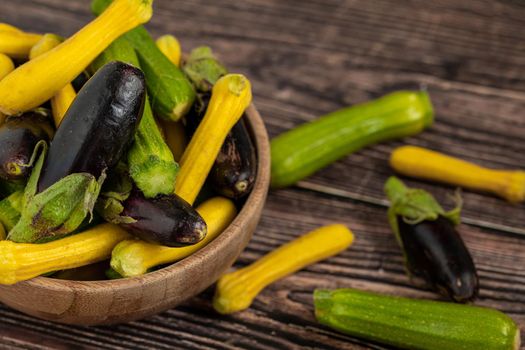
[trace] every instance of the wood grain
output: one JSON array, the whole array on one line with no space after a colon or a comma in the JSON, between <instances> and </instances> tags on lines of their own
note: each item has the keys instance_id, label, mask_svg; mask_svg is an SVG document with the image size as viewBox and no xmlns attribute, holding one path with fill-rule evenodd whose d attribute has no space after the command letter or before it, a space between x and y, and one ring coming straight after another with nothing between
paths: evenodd
<instances>
[{"instance_id":1,"label":"wood grain","mask_svg":"<svg viewBox=\"0 0 525 350\"><path fill-rule=\"evenodd\" d=\"M436 113L436 125L420 136L372 147L345 158L292 188L271 193L261 222L252 241L237 263L243 266L283 243L321 224L341 221L348 224L356 234L356 244L346 252L274 284L262 293L249 310L227 317L215 315L210 306L211 289L178 308L139 322L110 327L85 328L55 325L28 317L0 306L1 320L10 327L8 339L25 339L21 346L39 348L39 336L64 344L105 349L121 348L254 349L373 349L382 348L337 333L315 324L312 313L311 293L314 288L347 286L413 297L437 298L433 292L411 285L404 274L401 255L386 222L382 184L392 172L387 163L389 152L396 146L406 143L425 146L495 168L525 168L525 43L522 39L525 11L523 2L508 0L490 1L352 0L249 0L238 2L222 0L156 0L153 20L148 26L154 36L172 32L179 37L185 50L204 44L212 46L231 70L247 74L253 82L256 103L272 136L296 125L338 108L370 99L396 89L424 87L430 92ZM512 206L490 195L465 192L464 224L459 228L479 268L481 286L480 305L495 307L507 313L525 328L524 272L525 240L518 233L525 233L523 205ZM63 35L71 34L90 18L86 1L43 0L9 1L0 2L0 19L39 32L53 31ZM453 188L410 180L409 184L429 189L446 203Z\"/></svg>"}]
</instances>

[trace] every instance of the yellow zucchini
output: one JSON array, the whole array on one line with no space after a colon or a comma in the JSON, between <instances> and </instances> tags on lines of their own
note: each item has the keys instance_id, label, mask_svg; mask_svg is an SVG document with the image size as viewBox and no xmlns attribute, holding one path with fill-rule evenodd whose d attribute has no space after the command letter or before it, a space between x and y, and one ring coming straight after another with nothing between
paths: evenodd
<instances>
[{"instance_id":1,"label":"yellow zucchini","mask_svg":"<svg viewBox=\"0 0 525 350\"><path fill-rule=\"evenodd\" d=\"M186 147L187 143L186 132L185 134L184 126L179 122L175 122L162 119L157 121L161 128L166 143L172 152L174 157L175 161L179 162Z\"/></svg>"},{"instance_id":2,"label":"yellow zucchini","mask_svg":"<svg viewBox=\"0 0 525 350\"><path fill-rule=\"evenodd\" d=\"M105 12L61 44L50 51L30 61L16 69L0 82L0 112L9 115L20 113L39 106L53 96L62 88L79 74L106 48L118 37L142 23L147 22L152 16L152 0L115 0ZM10 32L0 32L0 37L5 34ZM13 35L18 33L9 33Z\"/></svg>"},{"instance_id":3,"label":"yellow zucchini","mask_svg":"<svg viewBox=\"0 0 525 350\"><path fill-rule=\"evenodd\" d=\"M5 29L0 31L0 52L14 58L27 58L32 47L41 39L41 35L32 33L28 33L18 30L14 27L9 26L4 24Z\"/></svg>"},{"instance_id":4,"label":"yellow zucchini","mask_svg":"<svg viewBox=\"0 0 525 350\"><path fill-rule=\"evenodd\" d=\"M346 226L339 224L334 224L327 226L321 227L302 236L284 245L268 254L249 266L224 275L218 281L213 304L215 310L222 314L227 314L243 310L249 307L254 299L260 291L270 284L309 265L337 254L346 249L352 244L354 237L352 233Z\"/></svg>"},{"instance_id":5,"label":"yellow zucchini","mask_svg":"<svg viewBox=\"0 0 525 350\"><path fill-rule=\"evenodd\" d=\"M4 31L13 32L20 32L22 31L18 28L14 26L10 25L6 23L0 23L0 32Z\"/></svg>"},{"instance_id":6,"label":"yellow zucchini","mask_svg":"<svg viewBox=\"0 0 525 350\"><path fill-rule=\"evenodd\" d=\"M123 240L131 237L128 233L117 225L109 224L102 224L84 232L51 242L40 244L17 243L10 241L0 241L0 284L12 284L33 278L43 274L59 270L69 269L90 264L107 259L110 255L111 251L116 244Z\"/></svg>"},{"instance_id":7,"label":"yellow zucchini","mask_svg":"<svg viewBox=\"0 0 525 350\"><path fill-rule=\"evenodd\" d=\"M13 62L7 55L3 54L0 53L0 80L1 80L11 72L13 71L15 67Z\"/></svg>"},{"instance_id":8,"label":"yellow zucchini","mask_svg":"<svg viewBox=\"0 0 525 350\"><path fill-rule=\"evenodd\" d=\"M126 240L118 244L112 252L111 267L121 275L125 277L138 276L146 273L148 269L158 265L172 263L182 259L192 254L205 246L219 235L233 220L237 213L236 207L231 200L221 197L216 197L206 201L197 208L198 212L206 222L208 230L206 237L200 242L191 246L176 248L162 246L138 240Z\"/></svg>"},{"instance_id":9,"label":"yellow zucchini","mask_svg":"<svg viewBox=\"0 0 525 350\"><path fill-rule=\"evenodd\" d=\"M61 89L52 97L51 102L52 112L55 125L58 129L67 111L73 102L77 95L76 92L71 83L69 83Z\"/></svg>"},{"instance_id":10,"label":"yellow zucchini","mask_svg":"<svg viewBox=\"0 0 525 350\"><path fill-rule=\"evenodd\" d=\"M49 51L57 46L63 42L63 39L57 35L48 33L43 35L39 41L32 47L29 53L29 59L32 60L41 55Z\"/></svg>"},{"instance_id":11,"label":"yellow zucchini","mask_svg":"<svg viewBox=\"0 0 525 350\"><path fill-rule=\"evenodd\" d=\"M485 168L453 157L423 148L412 146L402 146L393 151L390 158L390 163L393 169L401 174L414 177L482 191L490 192L499 196L513 203L523 202L525 199L525 171L513 170L498 170Z\"/></svg>"},{"instance_id":12,"label":"yellow zucchini","mask_svg":"<svg viewBox=\"0 0 525 350\"><path fill-rule=\"evenodd\" d=\"M156 41L156 45L165 56L174 64L178 67L180 66L181 56L181 47L179 42L175 36L171 35L166 35L159 37Z\"/></svg>"},{"instance_id":13,"label":"yellow zucchini","mask_svg":"<svg viewBox=\"0 0 525 350\"><path fill-rule=\"evenodd\" d=\"M252 97L250 81L242 75L236 74L228 74L218 80L213 88L211 98L205 115L184 153L180 162L181 169L176 182L175 193L191 204L193 204L207 177L225 139L231 128L235 125L251 102Z\"/></svg>"},{"instance_id":14,"label":"yellow zucchini","mask_svg":"<svg viewBox=\"0 0 525 350\"><path fill-rule=\"evenodd\" d=\"M71 83L68 83L51 98L51 104L55 126L58 128L67 110L72 103L76 96L76 93ZM49 51L60 44L64 40L55 34L45 34L42 38L31 50L29 56L31 60Z\"/></svg>"}]
</instances>

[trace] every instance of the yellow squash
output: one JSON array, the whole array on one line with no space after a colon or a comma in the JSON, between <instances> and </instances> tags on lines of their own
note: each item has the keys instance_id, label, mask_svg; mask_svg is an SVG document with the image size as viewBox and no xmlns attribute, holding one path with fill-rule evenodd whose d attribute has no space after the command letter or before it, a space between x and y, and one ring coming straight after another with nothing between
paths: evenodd
<instances>
[{"instance_id":1,"label":"yellow squash","mask_svg":"<svg viewBox=\"0 0 525 350\"><path fill-rule=\"evenodd\" d=\"M178 67L180 66L181 56L181 47L179 42L175 36L171 35L166 35L159 37L156 41L157 46L164 55L174 64Z\"/></svg>"},{"instance_id":2,"label":"yellow squash","mask_svg":"<svg viewBox=\"0 0 525 350\"><path fill-rule=\"evenodd\" d=\"M62 88L79 74L106 48L118 37L137 26L148 21L152 14L152 0L115 0L106 11L71 37L50 51L30 61L16 69L0 82L0 112L9 115L20 113L39 106L53 96ZM0 35L10 32L1 32ZM35 45L36 41L31 46Z\"/></svg>"},{"instance_id":3,"label":"yellow squash","mask_svg":"<svg viewBox=\"0 0 525 350\"><path fill-rule=\"evenodd\" d=\"M55 126L58 128L66 112L76 97L76 93L71 83L67 83L64 87L57 92L51 99L51 104ZM29 56L31 60L49 51L60 44L63 40L59 37L53 34L45 34L42 38L31 50Z\"/></svg>"},{"instance_id":4,"label":"yellow squash","mask_svg":"<svg viewBox=\"0 0 525 350\"><path fill-rule=\"evenodd\" d=\"M402 146L393 151L390 158L390 164L394 170L403 175L419 178L482 191L490 192L504 198L510 202L516 203L525 201L525 172L516 170L500 170L490 169L427 149L413 146Z\"/></svg>"},{"instance_id":5,"label":"yellow squash","mask_svg":"<svg viewBox=\"0 0 525 350\"><path fill-rule=\"evenodd\" d=\"M175 161L179 162L186 147L187 142L184 127L181 122L176 122L160 119L158 121L161 127L166 143L172 152L174 157Z\"/></svg>"},{"instance_id":6,"label":"yellow squash","mask_svg":"<svg viewBox=\"0 0 525 350\"><path fill-rule=\"evenodd\" d=\"M181 169L176 182L175 193L192 205L200 191L213 165L227 134L242 115L251 102L252 97L250 81L242 75L236 74L228 74L218 80L213 88L211 98L205 115L184 153L180 162Z\"/></svg>"},{"instance_id":7,"label":"yellow squash","mask_svg":"<svg viewBox=\"0 0 525 350\"><path fill-rule=\"evenodd\" d=\"M13 71L15 67L13 62L7 55L3 54L0 53L0 80L1 80L11 72Z\"/></svg>"},{"instance_id":8,"label":"yellow squash","mask_svg":"<svg viewBox=\"0 0 525 350\"><path fill-rule=\"evenodd\" d=\"M69 269L90 264L107 259L110 255L114 246L121 241L131 237L127 232L118 226L110 224L102 224L84 232L44 244L37 244L17 243L10 241L0 241L0 284L12 284L33 278L43 274L59 270Z\"/></svg>"},{"instance_id":9,"label":"yellow squash","mask_svg":"<svg viewBox=\"0 0 525 350\"><path fill-rule=\"evenodd\" d=\"M0 32L6 31L11 32L20 32L22 31L18 28L14 26L10 25L6 23L0 23Z\"/></svg>"},{"instance_id":10,"label":"yellow squash","mask_svg":"<svg viewBox=\"0 0 525 350\"><path fill-rule=\"evenodd\" d=\"M13 71L15 67L13 62L7 55L3 54L0 53L0 80L1 80L11 72ZM0 114L0 125L4 122L5 118L5 117L1 112Z\"/></svg>"},{"instance_id":11,"label":"yellow squash","mask_svg":"<svg viewBox=\"0 0 525 350\"><path fill-rule=\"evenodd\" d=\"M197 208L197 210L207 224L208 232L204 240L192 246L176 248L162 246L138 240L126 240L118 244L114 249L112 253L111 265L113 269L123 276L128 277L141 275L146 273L148 269L158 265L172 263L182 259L192 254L205 246L219 235L233 220L237 213L236 207L231 200L221 197L216 197L206 201Z\"/></svg>"},{"instance_id":12,"label":"yellow squash","mask_svg":"<svg viewBox=\"0 0 525 350\"><path fill-rule=\"evenodd\" d=\"M22 31L17 28L0 22L0 52L14 58L27 58L31 49L40 39L42 35L31 33L27 33Z\"/></svg>"},{"instance_id":13,"label":"yellow squash","mask_svg":"<svg viewBox=\"0 0 525 350\"><path fill-rule=\"evenodd\" d=\"M299 238L284 245L252 264L246 267L222 276L218 281L213 304L215 310L222 314L227 314L243 310L249 307L258 293L268 285L311 264L337 254L350 246L355 238L352 233L345 225L335 224L322 227L310 232Z\"/></svg>"}]
</instances>

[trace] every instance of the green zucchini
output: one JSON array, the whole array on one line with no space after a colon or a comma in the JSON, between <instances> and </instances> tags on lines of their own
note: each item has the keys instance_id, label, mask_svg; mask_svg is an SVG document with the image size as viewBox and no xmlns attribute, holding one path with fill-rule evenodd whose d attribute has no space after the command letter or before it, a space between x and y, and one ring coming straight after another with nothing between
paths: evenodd
<instances>
[{"instance_id":1,"label":"green zucchini","mask_svg":"<svg viewBox=\"0 0 525 350\"><path fill-rule=\"evenodd\" d=\"M18 222L20 218L22 207L24 192L22 191L18 191L13 193L9 196L0 201L0 222L8 233Z\"/></svg>"},{"instance_id":2,"label":"green zucchini","mask_svg":"<svg viewBox=\"0 0 525 350\"><path fill-rule=\"evenodd\" d=\"M158 126L155 121L148 99L146 98L143 115L134 138L134 141L128 152L127 158L130 175L137 186L143 193L145 197L150 198L154 197L160 194L172 194L174 190L174 186L179 167L175 161L171 151L165 142ZM133 65L139 67L139 61L133 48L129 42L122 38L120 38L115 41L92 63L91 70L95 71L111 61L122 61Z\"/></svg>"},{"instance_id":3,"label":"green zucchini","mask_svg":"<svg viewBox=\"0 0 525 350\"><path fill-rule=\"evenodd\" d=\"M350 289L340 289L336 290L315 290L314 295L315 312L318 322L347 334L401 348L427 350L507 350L520 349L520 331L512 319L499 311L481 307L434 301L413 299L390 296Z\"/></svg>"},{"instance_id":4,"label":"green zucchini","mask_svg":"<svg viewBox=\"0 0 525 350\"><path fill-rule=\"evenodd\" d=\"M357 105L336 111L284 133L275 138L271 142L272 176L271 186L275 188L288 186L293 184L346 155L369 145L388 140L400 138L417 134L433 123L433 109L428 94L424 92L399 91L382 97L374 101Z\"/></svg>"},{"instance_id":5,"label":"green zucchini","mask_svg":"<svg viewBox=\"0 0 525 350\"><path fill-rule=\"evenodd\" d=\"M195 96L195 92L191 84L182 71L165 56L157 46L155 42L147 31L143 26L138 26L121 37L127 40L134 48L140 61L140 65L146 77L146 81L151 100L151 106L157 115L168 120L177 121L187 113L194 102ZM94 0L91 5L92 11L95 15L99 15L111 4L112 0Z\"/></svg>"}]
</instances>

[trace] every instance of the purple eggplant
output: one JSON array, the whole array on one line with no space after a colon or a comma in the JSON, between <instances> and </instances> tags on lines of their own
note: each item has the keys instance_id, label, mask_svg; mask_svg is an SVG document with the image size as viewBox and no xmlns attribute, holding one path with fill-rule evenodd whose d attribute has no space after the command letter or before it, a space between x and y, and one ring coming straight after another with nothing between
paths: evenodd
<instances>
[{"instance_id":1,"label":"purple eggplant","mask_svg":"<svg viewBox=\"0 0 525 350\"><path fill-rule=\"evenodd\" d=\"M415 276L421 277L428 283L436 287L441 293L459 302L471 301L477 296L479 287L478 278L473 260L463 241L450 220L442 216L438 216L437 220L425 220L416 224L410 224L398 216L398 224L400 236L410 271Z\"/></svg>"},{"instance_id":2,"label":"purple eggplant","mask_svg":"<svg viewBox=\"0 0 525 350\"><path fill-rule=\"evenodd\" d=\"M53 135L53 129L48 115L44 109L40 109L24 113L20 116L16 116L8 117L0 127L0 178L6 180L20 180L25 179L30 175L33 163L35 150L37 144L42 141L49 142Z\"/></svg>"},{"instance_id":3,"label":"purple eggplant","mask_svg":"<svg viewBox=\"0 0 525 350\"><path fill-rule=\"evenodd\" d=\"M408 189L398 178L392 177L385 183L385 190L391 203L388 215L390 224L403 251L408 272L415 277L420 277L442 294L458 302L465 302L473 300L477 297L479 289L478 275L472 258L460 235L455 228L460 219L460 206L446 213L439 204L428 192L418 189Z\"/></svg>"},{"instance_id":4,"label":"purple eggplant","mask_svg":"<svg viewBox=\"0 0 525 350\"><path fill-rule=\"evenodd\" d=\"M198 243L206 236L207 230L207 226L203 219L192 206L181 198L175 195L160 195L154 198L146 199L140 191L134 190L130 195L123 203L123 209L121 216L133 219L135 222L119 224L127 231L144 240L160 244L165 246L176 247L191 245Z\"/></svg>"},{"instance_id":5,"label":"purple eggplant","mask_svg":"<svg viewBox=\"0 0 525 350\"><path fill-rule=\"evenodd\" d=\"M255 181L257 169L256 151L244 121L245 115L234 126L227 136L224 142L213 166L210 172L209 178L215 191L227 197L237 199L244 197L251 192ZM190 136L194 133L205 114L210 97L209 93L201 94L199 101L186 118L186 127L187 131Z\"/></svg>"},{"instance_id":6,"label":"purple eggplant","mask_svg":"<svg viewBox=\"0 0 525 350\"><path fill-rule=\"evenodd\" d=\"M52 142L38 182L38 193L43 191L67 175L75 173L88 173L98 178L102 172L115 166L131 143L142 114L145 98L145 83L144 74L137 68L121 62L111 62L102 68L85 84L68 110Z\"/></svg>"},{"instance_id":7,"label":"purple eggplant","mask_svg":"<svg viewBox=\"0 0 525 350\"><path fill-rule=\"evenodd\" d=\"M118 162L132 141L143 111L146 90L144 75L139 69L121 62L111 62L100 69L81 89L65 116L52 141L47 154L47 147L43 147L29 179L24 194L25 204L19 221L9 234L8 239L17 242L31 243L60 238L76 230L92 212L107 174Z\"/></svg>"}]
</instances>

